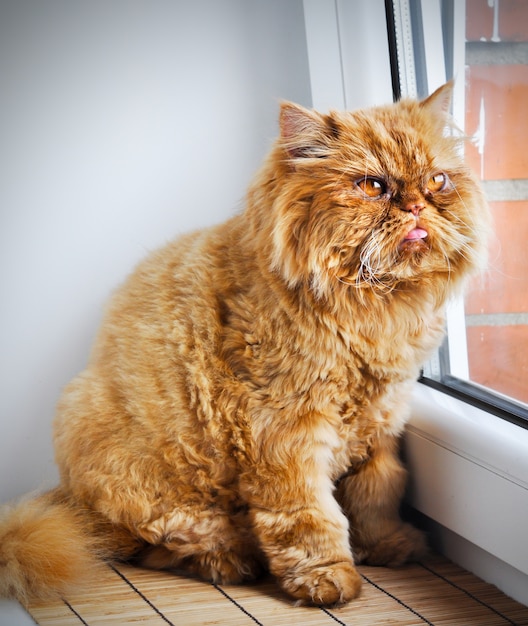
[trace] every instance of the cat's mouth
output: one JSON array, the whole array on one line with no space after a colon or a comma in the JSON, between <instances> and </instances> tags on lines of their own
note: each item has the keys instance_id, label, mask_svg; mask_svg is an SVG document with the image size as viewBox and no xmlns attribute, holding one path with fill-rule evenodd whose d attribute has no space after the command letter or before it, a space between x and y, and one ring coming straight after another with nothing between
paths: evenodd
<instances>
[{"instance_id":1,"label":"cat's mouth","mask_svg":"<svg viewBox=\"0 0 528 626\"><path fill-rule=\"evenodd\" d=\"M428 236L428 232L423 227L416 226L411 229L400 243L400 251L407 253L419 252L424 252L428 246L425 241Z\"/></svg>"},{"instance_id":2,"label":"cat's mouth","mask_svg":"<svg viewBox=\"0 0 528 626\"><path fill-rule=\"evenodd\" d=\"M424 229L419 227L415 227L407 234L403 241L405 242L410 241L422 240L426 238L428 235L427 231Z\"/></svg>"}]
</instances>

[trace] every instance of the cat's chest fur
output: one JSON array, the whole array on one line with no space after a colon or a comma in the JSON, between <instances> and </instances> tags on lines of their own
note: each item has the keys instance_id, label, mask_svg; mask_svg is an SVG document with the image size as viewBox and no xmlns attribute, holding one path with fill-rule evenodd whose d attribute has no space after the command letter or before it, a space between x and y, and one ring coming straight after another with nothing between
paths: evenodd
<instances>
[{"instance_id":1,"label":"cat's chest fur","mask_svg":"<svg viewBox=\"0 0 528 626\"><path fill-rule=\"evenodd\" d=\"M333 456L333 474L335 479L350 463L361 462L379 437L400 434L407 417L408 396L421 364L442 333L442 319L434 307L425 303L411 325L407 314L405 324L390 315L396 311L385 304L368 311L354 305L354 291L350 295L351 301L343 311L330 312L305 297L301 289L291 292L269 285L267 289L247 283L221 302L219 318L222 326L219 336L219 353L228 376L237 381L236 394L244 396L253 434L259 440L270 428L284 433L285 438L303 430L307 441L325 440Z\"/></svg>"}]
</instances>

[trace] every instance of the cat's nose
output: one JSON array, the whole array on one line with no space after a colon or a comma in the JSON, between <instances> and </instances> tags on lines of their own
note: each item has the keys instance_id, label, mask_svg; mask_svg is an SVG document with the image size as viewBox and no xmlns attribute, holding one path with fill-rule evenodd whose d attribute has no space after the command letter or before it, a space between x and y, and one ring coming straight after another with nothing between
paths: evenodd
<instances>
[{"instance_id":1,"label":"cat's nose","mask_svg":"<svg viewBox=\"0 0 528 626\"><path fill-rule=\"evenodd\" d=\"M425 204L422 202L410 201L412 202L409 202L403 207L405 211L411 212L414 216L418 216L425 207Z\"/></svg>"}]
</instances>

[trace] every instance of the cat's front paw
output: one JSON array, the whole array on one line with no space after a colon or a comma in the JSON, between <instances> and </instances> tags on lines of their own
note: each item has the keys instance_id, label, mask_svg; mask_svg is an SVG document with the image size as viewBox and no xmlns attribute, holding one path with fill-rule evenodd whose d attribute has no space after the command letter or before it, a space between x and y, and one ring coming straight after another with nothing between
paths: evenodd
<instances>
[{"instance_id":1,"label":"cat's front paw","mask_svg":"<svg viewBox=\"0 0 528 626\"><path fill-rule=\"evenodd\" d=\"M328 606L344 604L358 596L360 592L362 582L360 576L352 563L348 562L340 562L329 565L316 567L310 570L304 571L297 570L288 574L280 580L281 587L290 595L299 600L304 604L311 604L321 606Z\"/></svg>"},{"instance_id":2,"label":"cat's front paw","mask_svg":"<svg viewBox=\"0 0 528 626\"><path fill-rule=\"evenodd\" d=\"M403 523L392 533L383 538L378 540L374 545L365 547L353 546L354 555L356 562L377 566L397 567L409 562L418 560L426 555L428 549L424 533L415 528L409 524Z\"/></svg>"}]
</instances>

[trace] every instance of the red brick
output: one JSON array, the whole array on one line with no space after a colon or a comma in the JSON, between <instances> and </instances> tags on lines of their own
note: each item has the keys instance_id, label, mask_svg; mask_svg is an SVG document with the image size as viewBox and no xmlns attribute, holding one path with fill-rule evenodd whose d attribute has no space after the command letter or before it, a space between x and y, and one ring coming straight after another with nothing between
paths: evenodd
<instances>
[{"instance_id":1,"label":"red brick","mask_svg":"<svg viewBox=\"0 0 528 626\"><path fill-rule=\"evenodd\" d=\"M524 0L499 0L499 15L498 32L501 41L528 41L528 2ZM468 41L476 41L485 40L490 41L493 33L493 24L494 8L489 6L488 0L467 0L466 9L466 35Z\"/></svg>"},{"instance_id":2,"label":"red brick","mask_svg":"<svg viewBox=\"0 0 528 626\"><path fill-rule=\"evenodd\" d=\"M466 101L466 133L472 137L479 128L481 105L483 99L485 118L484 128L479 130L484 133L484 154L480 155L476 146L468 142L466 152L468 163L483 179L499 179L528 178L528 65L498 65L496 66L472 66L467 68L466 75L467 80Z\"/></svg>"},{"instance_id":3,"label":"red brick","mask_svg":"<svg viewBox=\"0 0 528 626\"><path fill-rule=\"evenodd\" d=\"M511 313L528 312L528 200L526 201L498 202L490 203L494 224L494 231L490 243L488 270L481 276L473 280L466 298L466 313L470 314Z\"/></svg>"},{"instance_id":4,"label":"red brick","mask_svg":"<svg viewBox=\"0 0 528 626\"><path fill-rule=\"evenodd\" d=\"M471 327L467 329L469 367L471 380L508 396L528 403L528 326L524 325L515 326L491 326Z\"/></svg>"}]
</instances>

